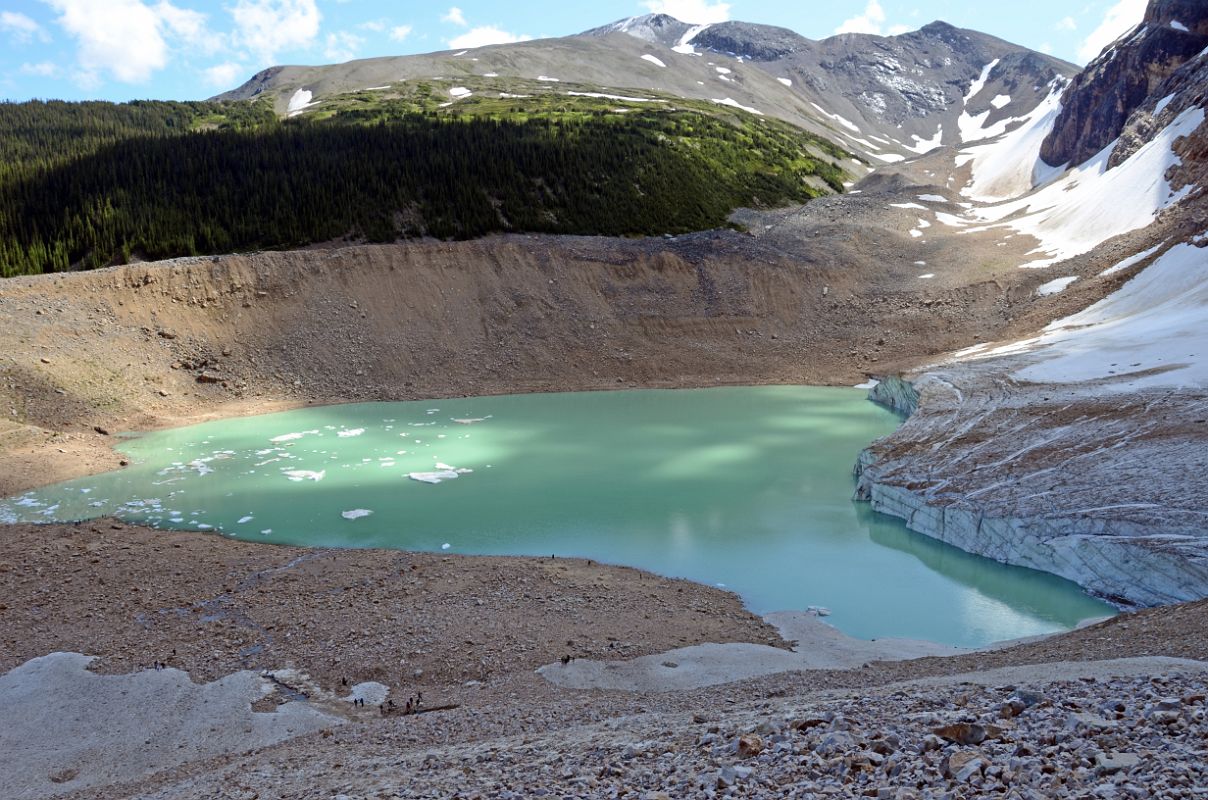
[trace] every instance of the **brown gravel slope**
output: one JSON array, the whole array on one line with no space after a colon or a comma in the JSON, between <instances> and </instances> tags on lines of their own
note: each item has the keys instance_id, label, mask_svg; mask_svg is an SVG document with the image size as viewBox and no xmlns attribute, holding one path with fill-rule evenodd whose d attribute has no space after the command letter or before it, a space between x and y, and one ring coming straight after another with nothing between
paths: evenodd
<instances>
[{"instance_id":1,"label":"brown gravel slope","mask_svg":"<svg viewBox=\"0 0 1208 800\"><path fill-rule=\"evenodd\" d=\"M238 670L294 667L310 674L327 690L338 690L344 682L379 681L397 689L456 687L470 680L489 682L517 673L526 673L565 655L596 658L631 657L702 642L750 641L783 644L774 629L744 609L736 595L686 581L668 579L637 570L572 559L473 557L372 550L316 550L235 542L210 534L164 532L101 520L75 525L8 525L0 539L0 673L51 651L72 651L101 656L92 669L123 674L161 661L188 671L195 680L213 680Z\"/></svg>"}]
</instances>

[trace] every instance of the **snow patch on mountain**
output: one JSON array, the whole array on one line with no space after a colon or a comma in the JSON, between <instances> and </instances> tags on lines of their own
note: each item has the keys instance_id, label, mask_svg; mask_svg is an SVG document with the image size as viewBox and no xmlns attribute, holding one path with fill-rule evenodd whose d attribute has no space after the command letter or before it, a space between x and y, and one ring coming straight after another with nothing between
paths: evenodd
<instances>
[{"instance_id":1,"label":"snow patch on mountain","mask_svg":"<svg viewBox=\"0 0 1208 800\"><path fill-rule=\"evenodd\" d=\"M903 144L905 148L919 154L923 154L942 145L943 127L942 123L938 127L936 132L930 139L924 139L917 135L912 135L915 144Z\"/></svg>"},{"instance_id":2,"label":"snow patch on mountain","mask_svg":"<svg viewBox=\"0 0 1208 800\"><path fill-rule=\"evenodd\" d=\"M291 97L288 103L287 112L290 117L296 116L302 113L307 109L317 104L317 101L312 102L313 94L310 90L298 89Z\"/></svg>"},{"instance_id":3,"label":"snow patch on mountain","mask_svg":"<svg viewBox=\"0 0 1208 800\"><path fill-rule=\"evenodd\" d=\"M986 203L1018 197L1052 177L1053 169L1040 160L1039 154L1042 143L1051 130L1061 110L1061 97L1066 85L1064 81L1057 80L1051 85L1049 95L1028 116L1008 121L1021 123L1009 133L999 131L992 141L967 148L961 151L958 164L972 162L972 179L961 192L966 196ZM962 128L962 141L970 141L969 131Z\"/></svg>"},{"instance_id":4,"label":"snow patch on mountain","mask_svg":"<svg viewBox=\"0 0 1208 800\"><path fill-rule=\"evenodd\" d=\"M1208 386L1208 288L1208 250L1191 244L1177 244L1113 294L1077 314L1052 322L1039 337L995 348L978 347L964 352L961 357L974 359L1024 353L1042 357L1013 373L1016 380L1062 383L1115 379L1117 388L1130 389Z\"/></svg>"},{"instance_id":5,"label":"snow patch on mountain","mask_svg":"<svg viewBox=\"0 0 1208 800\"><path fill-rule=\"evenodd\" d=\"M712 99L712 102L718 104L733 107L756 115L763 116L762 112L754 108L747 106L741 104L729 97L722 99Z\"/></svg>"},{"instance_id":6,"label":"snow patch on mountain","mask_svg":"<svg viewBox=\"0 0 1208 800\"><path fill-rule=\"evenodd\" d=\"M826 117L832 119L848 129L857 133L861 132L860 128L853 123L836 113L828 112L816 103L811 102L810 105L814 107L817 111Z\"/></svg>"},{"instance_id":7,"label":"snow patch on mountain","mask_svg":"<svg viewBox=\"0 0 1208 800\"><path fill-rule=\"evenodd\" d=\"M999 223L1040 240L1041 245L1033 252L1042 257L1022 266L1043 267L1088 251L1109 238L1150 224L1162 210L1182 200L1195 187L1188 185L1175 192L1165 177L1170 169L1182 163L1172 148L1177 140L1192 133L1205 121L1205 111L1199 108L1189 108L1124 162L1112 169L1107 169L1114 142L1086 163L1075 168L1037 192L1010 202L973 210L971 214L987 222Z\"/></svg>"}]
</instances>

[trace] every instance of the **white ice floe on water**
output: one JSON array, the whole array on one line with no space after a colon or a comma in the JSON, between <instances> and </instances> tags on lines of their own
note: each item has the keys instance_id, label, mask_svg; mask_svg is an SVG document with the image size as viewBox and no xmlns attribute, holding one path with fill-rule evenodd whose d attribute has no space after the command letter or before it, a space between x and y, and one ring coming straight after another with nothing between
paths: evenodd
<instances>
[{"instance_id":1,"label":"white ice floe on water","mask_svg":"<svg viewBox=\"0 0 1208 800\"><path fill-rule=\"evenodd\" d=\"M348 438L360 436L365 433L366 428L357 428L353 429L339 430L336 435L341 438Z\"/></svg>"},{"instance_id":2,"label":"white ice floe on water","mask_svg":"<svg viewBox=\"0 0 1208 800\"><path fill-rule=\"evenodd\" d=\"M431 484L438 484L448 480L453 480L460 477L455 470L437 470L435 471L422 471L409 473L408 477L412 480L419 482Z\"/></svg>"},{"instance_id":3,"label":"white ice floe on water","mask_svg":"<svg viewBox=\"0 0 1208 800\"><path fill-rule=\"evenodd\" d=\"M319 435L320 431L316 429L304 431L288 433L271 438L269 441L276 443L295 441L300 439L308 435ZM265 454L273 451L264 451Z\"/></svg>"},{"instance_id":4,"label":"white ice floe on water","mask_svg":"<svg viewBox=\"0 0 1208 800\"><path fill-rule=\"evenodd\" d=\"M653 55L649 54L644 54L640 57L644 60L656 65L657 67L665 68L666 64L661 60Z\"/></svg>"},{"instance_id":5,"label":"white ice floe on water","mask_svg":"<svg viewBox=\"0 0 1208 800\"><path fill-rule=\"evenodd\" d=\"M254 517L251 515L245 515L238 520L238 524L245 524L253 521Z\"/></svg>"},{"instance_id":6,"label":"white ice floe on water","mask_svg":"<svg viewBox=\"0 0 1208 800\"><path fill-rule=\"evenodd\" d=\"M307 470L284 470L282 474L287 477L290 481L297 482L306 480L319 481L325 477L326 470L315 471Z\"/></svg>"},{"instance_id":7,"label":"white ice floe on water","mask_svg":"<svg viewBox=\"0 0 1208 800\"><path fill-rule=\"evenodd\" d=\"M451 548L451 543L444 543L440 546L442 550L447 550Z\"/></svg>"},{"instance_id":8,"label":"white ice floe on water","mask_svg":"<svg viewBox=\"0 0 1208 800\"><path fill-rule=\"evenodd\" d=\"M1182 161L1173 148L1178 140L1194 131L1205 121L1205 111L1200 108L1189 108L1122 163L1109 170L1108 162L1117 142L1107 146L1091 159L1040 190L1010 202L973 210L970 214L986 222L1000 223L1018 232L1036 237L1041 244L1034 252L1038 260L1021 265L1029 268L1042 267L1087 252L1108 238L1149 225L1162 210L1182 200L1196 187L1190 183L1175 191L1165 176Z\"/></svg>"},{"instance_id":9,"label":"white ice floe on water","mask_svg":"<svg viewBox=\"0 0 1208 800\"><path fill-rule=\"evenodd\" d=\"M412 472L407 475L411 479L420 482L434 484L438 484L445 481L455 479L463 475L473 473L472 469L455 467L441 462L437 462L433 471Z\"/></svg>"},{"instance_id":10,"label":"white ice floe on water","mask_svg":"<svg viewBox=\"0 0 1208 800\"><path fill-rule=\"evenodd\" d=\"M754 108L747 106L741 104L729 97L722 99L712 99L711 101L717 104L733 107L742 110L746 111L755 115L763 116L762 112Z\"/></svg>"},{"instance_id":11,"label":"white ice floe on water","mask_svg":"<svg viewBox=\"0 0 1208 800\"><path fill-rule=\"evenodd\" d=\"M214 458L198 458L188 463L187 466L196 472L200 476L204 476L213 473L214 469L208 465Z\"/></svg>"},{"instance_id":12,"label":"white ice floe on water","mask_svg":"<svg viewBox=\"0 0 1208 800\"><path fill-rule=\"evenodd\" d=\"M371 510L358 508L341 512L342 517L347 520L354 520L369 516L375 513Z\"/></svg>"},{"instance_id":13,"label":"white ice floe on water","mask_svg":"<svg viewBox=\"0 0 1208 800\"><path fill-rule=\"evenodd\" d=\"M1043 284L1036 289L1037 296L1048 296L1060 293L1074 282L1078 280L1078 276L1067 276L1052 280Z\"/></svg>"},{"instance_id":14,"label":"white ice floe on water","mask_svg":"<svg viewBox=\"0 0 1208 800\"><path fill-rule=\"evenodd\" d=\"M855 385L853 388L857 389L861 389L870 390L876 387L880 382L879 380L870 378L869 380L863 383Z\"/></svg>"},{"instance_id":15,"label":"white ice floe on water","mask_svg":"<svg viewBox=\"0 0 1208 800\"><path fill-rule=\"evenodd\" d=\"M486 415L488 416L477 418L451 418L451 421L458 424L467 425L475 424L487 421L493 417L493 415Z\"/></svg>"}]
</instances>

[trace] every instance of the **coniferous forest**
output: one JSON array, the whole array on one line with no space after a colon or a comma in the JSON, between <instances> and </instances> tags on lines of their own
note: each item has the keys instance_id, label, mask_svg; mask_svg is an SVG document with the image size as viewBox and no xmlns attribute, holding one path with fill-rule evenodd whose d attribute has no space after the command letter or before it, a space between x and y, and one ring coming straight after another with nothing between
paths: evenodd
<instances>
[{"instance_id":1,"label":"coniferous forest","mask_svg":"<svg viewBox=\"0 0 1208 800\"><path fill-rule=\"evenodd\" d=\"M696 110L527 114L515 116L438 116L434 113L280 121L265 103L49 103L0 104L0 269L5 276L97 267L126 261L298 246L337 239L383 242L409 237L465 238L506 231L616 235L676 233L721 226L734 208L799 203L822 193L812 175L839 192L844 175L832 162L845 154L825 141L778 122L725 120Z\"/></svg>"}]
</instances>

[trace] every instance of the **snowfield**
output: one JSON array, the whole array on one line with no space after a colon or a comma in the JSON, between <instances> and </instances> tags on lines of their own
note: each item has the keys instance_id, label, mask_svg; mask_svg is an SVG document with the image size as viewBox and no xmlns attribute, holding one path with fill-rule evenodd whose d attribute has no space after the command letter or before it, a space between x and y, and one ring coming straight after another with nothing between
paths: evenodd
<instances>
[{"instance_id":1,"label":"snowfield","mask_svg":"<svg viewBox=\"0 0 1208 800\"><path fill-rule=\"evenodd\" d=\"M1123 163L1110 170L1106 166L1116 143L1109 145L1086 163L1073 169L1041 190L1013 201L970 211L971 216L992 223L998 223L1038 239L1037 259L1023 265L1032 268L1043 267L1086 252L1111 237L1149 225L1161 211L1183 199L1194 187L1172 188L1165 177L1170 169L1182 163L1172 148L1179 139L1193 132L1204 122L1205 114L1201 108L1189 108Z\"/></svg>"}]
</instances>

